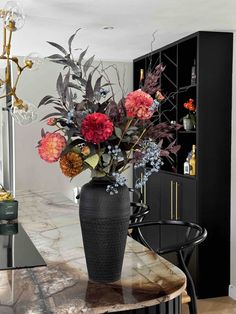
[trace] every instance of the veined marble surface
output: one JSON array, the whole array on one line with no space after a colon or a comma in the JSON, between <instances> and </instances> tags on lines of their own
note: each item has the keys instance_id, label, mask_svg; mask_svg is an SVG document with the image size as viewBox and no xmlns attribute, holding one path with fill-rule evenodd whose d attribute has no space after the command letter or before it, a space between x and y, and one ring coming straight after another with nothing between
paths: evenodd
<instances>
[{"instance_id":1,"label":"veined marble surface","mask_svg":"<svg viewBox=\"0 0 236 314\"><path fill-rule=\"evenodd\" d=\"M182 293L185 288L185 275L176 267L161 257L153 253L132 239L127 238L125 255L121 280L111 284L98 284L88 281L80 227L79 223L78 206L57 193L27 191L29 192L19 192L16 197L19 202L19 220L46 262L48 267L32 268L17 270L0 271L0 314L7 314L13 313L22 314L52 314L103 313L120 311L151 306L174 298Z\"/></svg>"}]
</instances>

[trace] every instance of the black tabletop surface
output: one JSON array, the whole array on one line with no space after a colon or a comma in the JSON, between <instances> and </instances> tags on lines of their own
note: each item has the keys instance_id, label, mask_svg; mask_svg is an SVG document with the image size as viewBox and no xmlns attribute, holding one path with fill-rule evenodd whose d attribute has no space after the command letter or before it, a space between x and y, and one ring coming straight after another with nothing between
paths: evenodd
<instances>
[{"instance_id":1,"label":"black tabletop surface","mask_svg":"<svg viewBox=\"0 0 236 314\"><path fill-rule=\"evenodd\" d=\"M29 237L20 223L14 222L16 223L0 223L0 270L23 268L33 267L40 266L47 266L44 260L39 253Z\"/></svg>"}]
</instances>

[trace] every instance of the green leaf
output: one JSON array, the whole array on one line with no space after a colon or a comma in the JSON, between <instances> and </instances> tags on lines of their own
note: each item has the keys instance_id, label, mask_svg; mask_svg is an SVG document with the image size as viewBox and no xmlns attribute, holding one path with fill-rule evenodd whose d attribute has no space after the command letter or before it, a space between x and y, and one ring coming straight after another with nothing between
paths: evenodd
<instances>
[{"instance_id":1,"label":"green leaf","mask_svg":"<svg viewBox=\"0 0 236 314\"><path fill-rule=\"evenodd\" d=\"M54 42L47 41L49 44L60 50L63 54L67 55L67 51L61 46L58 44Z\"/></svg>"},{"instance_id":2,"label":"green leaf","mask_svg":"<svg viewBox=\"0 0 236 314\"><path fill-rule=\"evenodd\" d=\"M46 134L44 129L42 127L41 132L41 137L44 137Z\"/></svg>"},{"instance_id":3,"label":"green leaf","mask_svg":"<svg viewBox=\"0 0 236 314\"><path fill-rule=\"evenodd\" d=\"M64 65L67 67L68 66L67 61L66 59L57 59L53 60L55 59L50 59L51 62L59 64Z\"/></svg>"},{"instance_id":4,"label":"green leaf","mask_svg":"<svg viewBox=\"0 0 236 314\"><path fill-rule=\"evenodd\" d=\"M77 62L77 65L81 66L81 63L88 49L88 47L82 52L81 53Z\"/></svg>"},{"instance_id":5,"label":"green leaf","mask_svg":"<svg viewBox=\"0 0 236 314\"><path fill-rule=\"evenodd\" d=\"M67 64L70 68L71 66L72 71L77 75L79 76L81 75L81 71L74 61L70 59L67 60Z\"/></svg>"},{"instance_id":6,"label":"green leaf","mask_svg":"<svg viewBox=\"0 0 236 314\"><path fill-rule=\"evenodd\" d=\"M68 86L69 81L70 77L70 71L69 69L66 75L65 74L64 83L64 87L67 88Z\"/></svg>"},{"instance_id":7,"label":"green leaf","mask_svg":"<svg viewBox=\"0 0 236 314\"><path fill-rule=\"evenodd\" d=\"M61 98L63 94L63 80L61 72L58 77L56 87L57 85L57 91Z\"/></svg>"},{"instance_id":8,"label":"green leaf","mask_svg":"<svg viewBox=\"0 0 236 314\"><path fill-rule=\"evenodd\" d=\"M71 82L69 82L68 85L68 87L70 87L81 91L82 90L81 86L78 85Z\"/></svg>"},{"instance_id":9,"label":"green leaf","mask_svg":"<svg viewBox=\"0 0 236 314\"><path fill-rule=\"evenodd\" d=\"M94 55L88 59L85 63L83 67L84 74L85 76L88 70L92 64L95 56Z\"/></svg>"},{"instance_id":10,"label":"green leaf","mask_svg":"<svg viewBox=\"0 0 236 314\"><path fill-rule=\"evenodd\" d=\"M93 101L94 93L92 86L92 77L90 73L86 84L86 93L85 98L92 102Z\"/></svg>"},{"instance_id":11,"label":"green leaf","mask_svg":"<svg viewBox=\"0 0 236 314\"><path fill-rule=\"evenodd\" d=\"M101 87L101 83L102 77L101 75L96 81L95 85L94 86L94 93L99 92Z\"/></svg>"},{"instance_id":12,"label":"green leaf","mask_svg":"<svg viewBox=\"0 0 236 314\"><path fill-rule=\"evenodd\" d=\"M62 55L56 54L54 54L49 56L48 55L47 59L53 59L66 60Z\"/></svg>"},{"instance_id":13,"label":"green leaf","mask_svg":"<svg viewBox=\"0 0 236 314\"><path fill-rule=\"evenodd\" d=\"M48 101L54 98L53 96L49 95L48 95L44 97L43 98L40 102L38 106L39 107L43 105Z\"/></svg>"},{"instance_id":14,"label":"green leaf","mask_svg":"<svg viewBox=\"0 0 236 314\"><path fill-rule=\"evenodd\" d=\"M95 168L97 165L99 161L99 155L97 154L95 154L85 159L84 162L88 164L92 169L96 169Z\"/></svg>"},{"instance_id":15,"label":"green leaf","mask_svg":"<svg viewBox=\"0 0 236 314\"><path fill-rule=\"evenodd\" d=\"M120 139L122 138L122 132L120 128L116 127L115 128L115 132L116 136Z\"/></svg>"},{"instance_id":16,"label":"green leaf","mask_svg":"<svg viewBox=\"0 0 236 314\"><path fill-rule=\"evenodd\" d=\"M69 38L68 43L69 49L70 55L71 53L71 45L74 38L77 33L81 28L77 29L73 35Z\"/></svg>"},{"instance_id":17,"label":"green leaf","mask_svg":"<svg viewBox=\"0 0 236 314\"><path fill-rule=\"evenodd\" d=\"M64 155L73 149L76 145L81 144L85 142L84 139L80 138L76 138L78 139L73 140L70 144L69 143L63 151L61 155L62 156Z\"/></svg>"}]
</instances>

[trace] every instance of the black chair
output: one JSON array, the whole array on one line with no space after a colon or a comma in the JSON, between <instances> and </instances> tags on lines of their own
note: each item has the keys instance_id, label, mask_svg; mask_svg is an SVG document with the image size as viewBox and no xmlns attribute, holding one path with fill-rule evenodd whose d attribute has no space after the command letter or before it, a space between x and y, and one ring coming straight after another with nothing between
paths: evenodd
<instances>
[{"instance_id":1,"label":"black chair","mask_svg":"<svg viewBox=\"0 0 236 314\"><path fill-rule=\"evenodd\" d=\"M130 224L142 222L145 217L149 212L150 210L149 206L143 203L142 202L142 197L141 193L137 190L133 188L129 188L129 191L134 194L133 195L134 197L133 198L134 200L137 199L137 203L136 201L131 201L130 204L131 211L130 220ZM129 236L136 240L138 239L138 231L135 227L133 230L129 228L128 233Z\"/></svg>"},{"instance_id":2,"label":"black chair","mask_svg":"<svg viewBox=\"0 0 236 314\"><path fill-rule=\"evenodd\" d=\"M195 247L205 240L207 236L207 232L206 229L194 223L177 220L160 220L162 221L150 222L136 222L130 223L129 227L132 231L130 234L130 236L137 240L145 246L160 255L174 252L177 254L178 262L178 267L185 273L187 280L187 286L186 290L190 298L190 302L188 302L189 310L190 314L197 314L196 293L194 283L190 273L187 266L188 266L191 256ZM174 244L163 247L153 248L148 242L145 238L142 232L142 227L155 226L155 228L167 228L173 228L174 232L178 231L182 228L184 232L184 236L179 240L176 239Z\"/></svg>"}]
</instances>

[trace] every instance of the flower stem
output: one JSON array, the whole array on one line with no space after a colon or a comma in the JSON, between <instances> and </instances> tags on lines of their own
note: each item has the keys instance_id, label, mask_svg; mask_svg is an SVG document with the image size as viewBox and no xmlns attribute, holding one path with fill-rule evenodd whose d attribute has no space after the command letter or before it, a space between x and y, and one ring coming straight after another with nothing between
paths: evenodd
<instances>
[{"instance_id":1,"label":"flower stem","mask_svg":"<svg viewBox=\"0 0 236 314\"><path fill-rule=\"evenodd\" d=\"M122 133L122 135L118 143L118 148L120 144L123 139L125 134L133 121L133 118L129 120L126 125Z\"/></svg>"}]
</instances>

